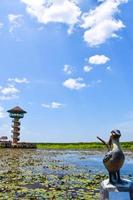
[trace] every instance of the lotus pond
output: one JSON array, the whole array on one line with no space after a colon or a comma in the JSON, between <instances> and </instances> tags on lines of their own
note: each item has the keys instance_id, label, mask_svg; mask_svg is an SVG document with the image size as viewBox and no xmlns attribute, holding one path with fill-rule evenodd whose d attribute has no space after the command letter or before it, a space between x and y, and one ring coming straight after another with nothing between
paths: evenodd
<instances>
[{"instance_id":1,"label":"lotus pond","mask_svg":"<svg viewBox=\"0 0 133 200\"><path fill-rule=\"evenodd\" d=\"M99 184L102 180L106 178L107 174L102 163L103 152L84 151L56 150L42 150L34 149L30 150L24 149L0 149L0 200L46 200L69 200L73 199L80 200L94 200L99 198ZM122 174L127 178L133 179L133 153L126 153L126 162L122 170Z\"/></svg>"}]
</instances>

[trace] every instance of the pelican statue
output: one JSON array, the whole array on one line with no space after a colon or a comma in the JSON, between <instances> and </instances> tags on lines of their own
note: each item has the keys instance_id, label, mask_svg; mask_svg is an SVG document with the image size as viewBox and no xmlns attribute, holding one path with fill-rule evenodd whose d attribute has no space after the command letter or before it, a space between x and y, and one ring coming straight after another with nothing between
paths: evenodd
<instances>
[{"instance_id":1,"label":"pelican statue","mask_svg":"<svg viewBox=\"0 0 133 200\"><path fill-rule=\"evenodd\" d=\"M98 139L99 139L108 147L108 151L105 155L103 159L103 162L106 169L108 170L109 174L109 183L114 184L119 183L123 183L123 182L120 176L120 170L123 165L125 158L125 157L122 150L119 141L120 136L121 138L121 132L118 130L112 130L111 133L110 138L108 144L104 143L106 142L102 140L102 139L98 137Z\"/></svg>"}]
</instances>

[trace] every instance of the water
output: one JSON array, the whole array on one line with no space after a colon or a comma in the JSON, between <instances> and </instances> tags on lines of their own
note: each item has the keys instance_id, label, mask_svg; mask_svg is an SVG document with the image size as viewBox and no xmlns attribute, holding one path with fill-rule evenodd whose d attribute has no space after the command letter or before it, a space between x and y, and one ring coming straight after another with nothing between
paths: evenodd
<instances>
[{"instance_id":1,"label":"water","mask_svg":"<svg viewBox=\"0 0 133 200\"><path fill-rule=\"evenodd\" d=\"M30 150L18 149L0 149L0 178L1 182L0 195L0 200L6 199L15 200L24 200L37 199L41 200L45 199L70 200L68 199L87 200L94 200L99 198L99 186L101 181L107 178L107 172L102 164L102 160L104 152L80 151L42 150L38 150L34 149ZM133 180L133 160L132 153L126 153L126 161L121 171L122 177L127 178ZM129 200L128 194L124 193L125 194L111 194L110 196L112 200Z\"/></svg>"}]
</instances>

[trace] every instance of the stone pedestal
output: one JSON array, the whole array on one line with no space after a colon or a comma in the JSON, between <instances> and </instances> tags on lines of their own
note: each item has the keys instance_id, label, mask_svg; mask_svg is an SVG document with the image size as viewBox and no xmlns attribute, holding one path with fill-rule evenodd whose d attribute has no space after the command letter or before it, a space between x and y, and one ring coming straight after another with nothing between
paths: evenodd
<instances>
[{"instance_id":1,"label":"stone pedestal","mask_svg":"<svg viewBox=\"0 0 133 200\"><path fill-rule=\"evenodd\" d=\"M129 194L130 200L133 200L133 182L129 180L125 179L123 179L123 183L121 184L114 184L116 185L109 184L109 180L108 179L104 180L101 184L100 195L100 200L109 200L109 192L128 192Z\"/></svg>"}]
</instances>

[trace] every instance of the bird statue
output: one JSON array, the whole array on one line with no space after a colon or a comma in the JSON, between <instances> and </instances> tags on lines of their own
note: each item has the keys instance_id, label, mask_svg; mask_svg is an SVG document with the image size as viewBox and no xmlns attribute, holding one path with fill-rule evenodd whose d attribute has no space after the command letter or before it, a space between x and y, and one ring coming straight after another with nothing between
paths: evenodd
<instances>
[{"instance_id":1,"label":"bird statue","mask_svg":"<svg viewBox=\"0 0 133 200\"><path fill-rule=\"evenodd\" d=\"M109 183L112 184L120 183L122 184L123 182L120 176L120 170L124 163L125 157L120 145L119 140L119 139L121 136L121 132L118 130L112 130L111 133L110 138L108 144L100 138L98 136L97 138L103 142L107 146L108 150L108 151L105 155L103 159L103 163L106 169L108 170L109 174Z\"/></svg>"}]
</instances>

